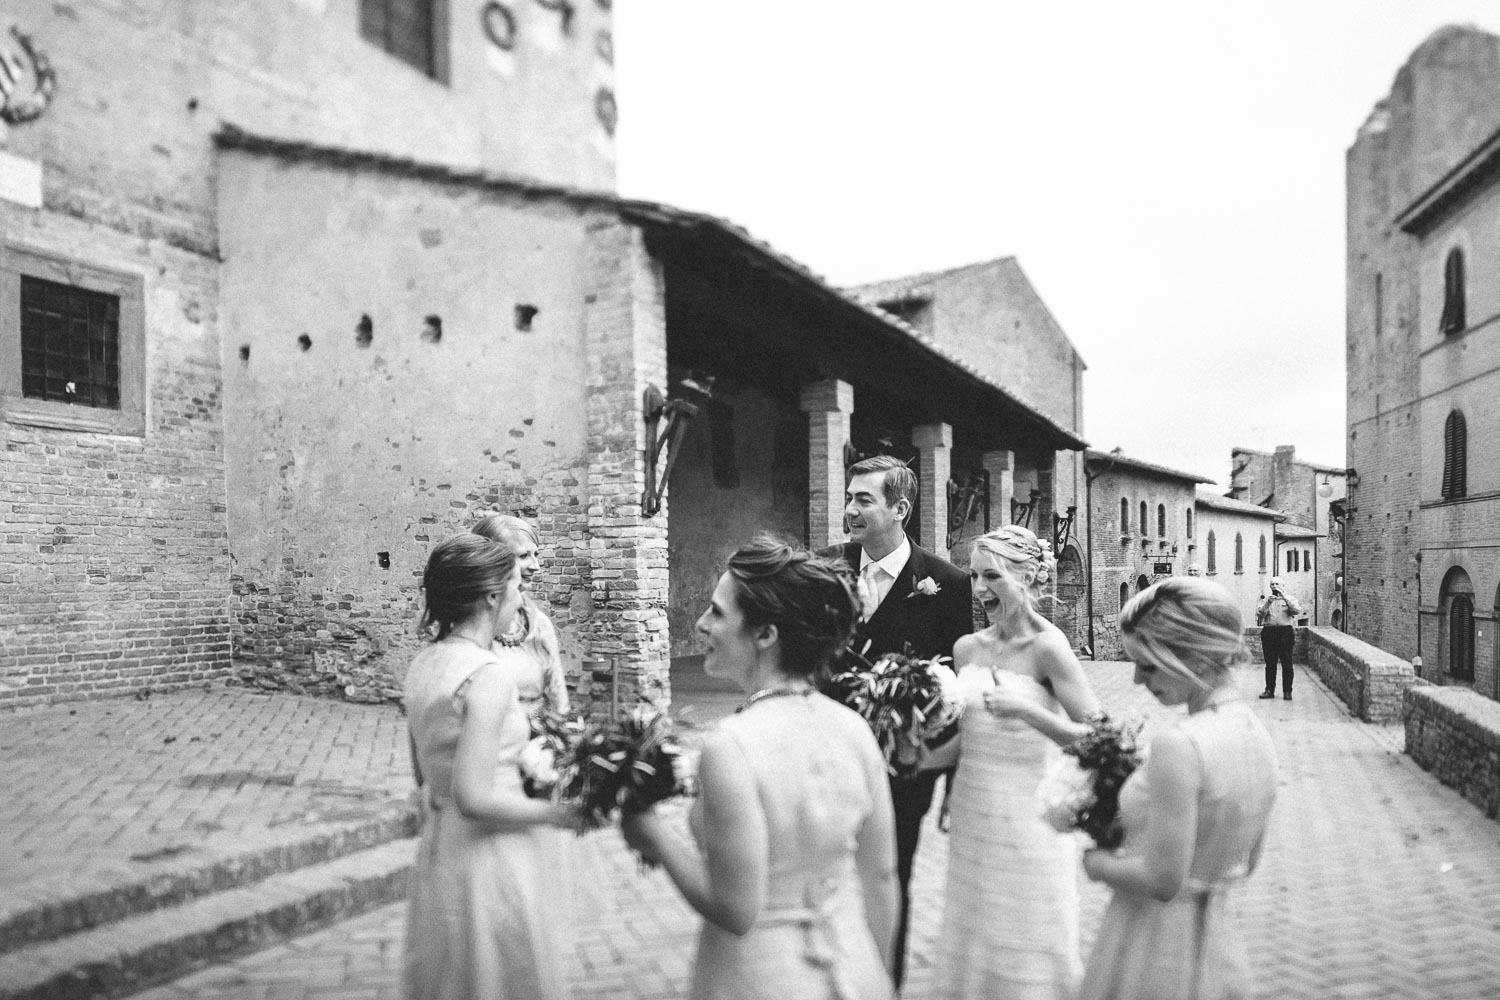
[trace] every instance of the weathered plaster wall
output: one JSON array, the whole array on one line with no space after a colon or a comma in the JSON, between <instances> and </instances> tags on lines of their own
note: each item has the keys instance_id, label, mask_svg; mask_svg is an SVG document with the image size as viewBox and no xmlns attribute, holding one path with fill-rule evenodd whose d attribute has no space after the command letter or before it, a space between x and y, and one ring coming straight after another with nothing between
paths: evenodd
<instances>
[{"instance_id":1,"label":"weathered plaster wall","mask_svg":"<svg viewBox=\"0 0 1500 1000\"><path fill-rule=\"evenodd\" d=\"M931 327L934 341L960 356L1032 408L1069 430L1076 430L1082 423L1081 376L1083 365L1070 341L1013 257L947 272L935 279Z\"/></svg>"},{"instance_id":2,"label":"weathered plaster wall","mask_svg":"<svg viewBox=\"0 0 1500 1000\"><path fill-rule=\"evenodd\" d=\"M1255 626L1255 610L1262 595L1268 592L1273 546L1272 530L1274 522L1269 518L1220 510L1198 505L1195 527L1200 554L1196 559L1207 578L1222 586L1234 596L1244 627ZM1218 548L1216 573L1209 574L1207 570L1206 543L1209 530L1214 532ZM1236 573L1234 562L1234 540L1237 534L1243 539L1243 568ZM1260 558L1260 541L1265 541L1266 565L1262 568Z\"/></svg>"},{"instance_id":3,"label":"weathered plaster wall","mask_svg":"<svg viewBox=\"0 0 1500 1000\"><path fill-rule=\"evenodd\" d=\"M533 516L541 528L544 567L538 592L558 623L568 659L580 656L573 622L587 610L587 438L583 332L585 218L571 209L523 205L490 193L228 152L220 163L227 444L237 660L262 682L371 699L391 696L414 646L419 579L432 542L465 528L483 511L497 509ZM516 329L517 305L537 307L530 330ZM372 340L361 347L358 329L369 316ZM434 342L428 316L441 318L441 338Z\"/></svg>"},{"instance_id":4,"label":"weathered plaster wall","mask_svg":"<svg viewBox=\"0 0 1500 1000\"><path fill-rule=\"evenodd\" d=\"M701 408L687 435L670 483L672 510L668 541L668 561L671 568L668 607L672 657L691 655L703 651L693 626L706 607L731 554L761 530L802 543L806 541L807 499L807 418L802 412L753 389L728 390L722 381L715 387L714 402ZM721 452L717 469L714 457L716 435Z\"/></svg>"},{"instance_id":5,"label":"weathered plaster wall","mask_svg":"<svg viewBox=\"0 0 1500 1000\"><path fill-rule=\"evenodd\" d=\"M144 436L55 429L0 421L0 503L5 529L0 536L0 706L32 704L150 688L169 688L225 674L229 664L227 577L218 321L215 310L217 263L166 244L48 211L26 210L0 200L0 229L8 243L142 277L147 361ZM0 328L13 336L16 327L9 319Z\"/></svg>"},{"instance_id":6,"label":"weathered plaster wall","mask_svg":"<svg viewBox=\"0 0 1500 1000\"><path fill-rule=\"evenodd\" d=\"M212 230L214 169L210 135L225 122L279 137L377 151L600 189L614 188L614 142L596 112L597 94L612 89L612 67L599 53L599 36L610 32L610 13L595 2L578 3L569 35L559 33L559 16L537 4L511 2L517 25L513 50L498 56L482 25L487 0L449 0L448 83L432 79L360 37L358 0L165 0L131 4L11 0L4 9L51 60L61 82L53 106L36 124L14 129L4 142L10 152L45 162L56 198L65 197L70 211L109 215L129 214L172 230L181 215L196 228Z\"/></svg>"}]
</instances>

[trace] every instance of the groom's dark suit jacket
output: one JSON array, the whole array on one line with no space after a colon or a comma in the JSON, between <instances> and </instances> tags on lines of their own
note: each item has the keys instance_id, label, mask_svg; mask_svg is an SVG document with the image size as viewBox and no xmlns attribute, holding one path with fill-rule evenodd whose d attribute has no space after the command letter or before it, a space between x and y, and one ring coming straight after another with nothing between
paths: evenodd
<instances>
[{"instance_id":1,"label":"groom's dark suit jacket","mask_svg":"<svg viewBox=\"0 0 1500 1000\"><path fill-rule=\"evenodd\" d=\"M910 558L873 615L858 627L850 647L870 661L887 652L903 652L908 643L918 658L951 657L956 639L973 632L972 593L968 575L946 560L912 543ZM909 904L909 884L921 823L930 806L938 772L921 772L916 777L890 780L895 818L901 903L894 977L898 986L902 983ZM861 545L849 542L842 547L843 557L857 576L862 562ZM916 589L919 582L929 578L937 585L937 593L923 594Z\"/></svg>"},{"instance_id":2,"label":"groom's dark suit jacket","mask_svg":"<svg viewBox=\"0 0 1500 1000\"><path fill-rule=\"evenodd\" d=\"M852 647L870 659L887 652L903 652L905 644L910 644L918 658L951 657L956 639L973 631L972 594L968 575L946 560L912 543L910 557L875 613L857 628ZM857 542L843 545L843 557L857 576L862 562L861 547ZM939 587L937 593L928 595L915 592L916 584L928 577Z\"/></svg>"}]
</instances>

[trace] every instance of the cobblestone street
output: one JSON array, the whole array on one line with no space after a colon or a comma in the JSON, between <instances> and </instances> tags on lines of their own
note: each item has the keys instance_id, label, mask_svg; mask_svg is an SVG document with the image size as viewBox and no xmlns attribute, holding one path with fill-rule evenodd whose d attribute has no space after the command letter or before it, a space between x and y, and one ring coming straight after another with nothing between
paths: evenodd
<instances>
[{"instance_id":1,"label":"cobblestone street","mask_svg":"<svg viewBox=\"0 0 1500 1000\"><path fill-rule=\"evenodd\" d=\"M1294 701L1255 702L1276 739L1281 766L1280 794L1264 865L1243 891L1239 905L1257 976L1257 996L1299 998L1500 998L1500 828L1402 755L1402 730L1356 722L1303 670ZM100 702L17 714L5 721L11 753L62 753L45 767L15 766L0 779L0 793L22 806L6 816L7 841L21 846L0 871L6 889L35 893L46 880L80 879L126 854L187 848L193 835L249 841L342 808L400 795L404 778L404 728L396 712L322 701L217 690L132 702ZM153 1000L188 997L321 1000L397 996L403 908L396 903L258 953L197 972L140 995ZM661 874L641 874L615 834L598 835L608 875L607 907L578 932L574 978L580 998L649 998L681 995L691 958L695 920ZM930 996L930 944L939 931L947 844L929 828L918 861L910 999ZM1161 717L1144 692L1131 686L1128 664L1087 664L1104 701L1118 712ZM286 775L284 782L241 782L239 794L226 794L227 780L211 795L171 777L195 770ZM1106 896L1097 886L1085 885L1083 931L1088 948ZM704 723L734 702L717 695L688 715ZM58 766L92 771L88 782L59 781ZM111 768L101 769L88 741L111 748ZM1247 694L1258 690L1259 670L1249 667L1239 679ZM52 791L60 786L84 789L58 806ZM202 747L192 739L199 727L223 737ZM48 746L47 733L73 747Z\"/></svg>"}]
</instances>

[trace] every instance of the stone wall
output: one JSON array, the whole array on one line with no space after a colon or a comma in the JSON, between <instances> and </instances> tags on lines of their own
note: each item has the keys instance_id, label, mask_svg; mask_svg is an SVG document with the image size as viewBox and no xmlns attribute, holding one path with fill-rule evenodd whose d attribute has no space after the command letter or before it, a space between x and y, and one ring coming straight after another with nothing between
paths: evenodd
<instances>
[{"instance_id":1,"label":"stone wall","mask_svg":"<svg viewBox=\"0 0 1500 1000\"><path fill-rule=\"evenodd\" d=\"M1406 737L1406 751L1419 765L1472 802L1492 818L1500 814L1500 705L1468 689L1418 684L1405 692L1403 717Z\"/></svg>"},{"instance_id":2,"label":"stone wall","mask_svg":"<svg viewBox=\"0 0 1500 1000\"><path fill-rule=\"evenodd\" d=\"M543 566L534 591L558 626L565 661L573 667L593 651L579 630L593 607L591 564L623 579L628 574L591 551L588 349L585 343L588 214L560 204L534 205L494 190L228 150L220 165L228 482L236 661L245 677L259 684L365 700L393 698L420 639L415 632L420 578L432 544L494 509L527 517L539 526ZM639 392L618 406L627 436L616 443L622 463L639 454ZM621 500L636 506L600 513L607 528L639 511L640 489L631 482Z\"/></svg>"},{"instance_id":3,"label":"stone wall","mask_svg":"<svg viewBox=\"0 0 1500 1000\"><path fill-rule=\"evenodd\" d=\"M1244 629L1244 641L1253 663L1264 664L1264 659L1260 628L1252 626ZM1294 637L1293 664L1306 664L1308 655L1308 629L1303 627L1294 627Z\"/></svg>"},{"instance_id":4,"label":"stone wall","mask_svg":"<svg viewBox=\"0 0 1500 1000\"><path fill-rule=\"evenodd\" d=\"M141 326L132 333L122 321L121 335L145 342L139 432L82 428L74 423L114 411L54 403L52 416L31 417L9 407L35 401L12 399L0 408L0 511L0 708L178 686L224 675L229 666L228 571L216 288L218 263L210 256L174 246L165 241L48 211L29 211L0 200L0 227L6 247L25 247L33 260L62 260L64 269L103 268L131 277L141 290ZM0 329L12 336L18 326L7 316ZM0 270L7 283L20 279Z\"/></svg>"},{"instance_id":5,"label":"stone wall","mask_svg":"<svg viewBox=\"0 0 1500 1000\"><path fill-rule=\"evenodd\" d=\"M1327 627L1298 628L1299 641L1306 664L1345 704L1353 715L1370 722L1385 722L1401 718L1406 690L1419 682L1409 662L1335 629Z\"/></svg>"}]
</instances>

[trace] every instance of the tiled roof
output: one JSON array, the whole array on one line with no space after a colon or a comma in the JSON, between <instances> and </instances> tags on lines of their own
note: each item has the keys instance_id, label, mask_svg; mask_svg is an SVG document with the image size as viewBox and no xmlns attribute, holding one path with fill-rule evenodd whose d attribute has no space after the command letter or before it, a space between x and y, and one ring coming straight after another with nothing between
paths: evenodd
<instances>
[{"instance_id":1,"label":"tiled roof","mask_svg":"<svg viewBox=\"0 0 1500 1000\"><path fill-rule=\"evenodd\" d=\"M1340 475L1347 475L1348 471L1345 467L1332 466L1308 461L1298 458L1293 458L1293 464L1305 466L1316 472ZM1237 446L1232 448L1232 454L1251 454L1269 457L1273 457L1274 453L1261 450Z\"/></svg>"},{"instance_id":2,"label":"tiled roof","mask_svg":"<svg viewBox=\"0 0 1500 1000\"><path fill-rule=\"evenodd\" d=\"M1198 489L1195 494L1195 504L1220 511L1265 517L1280 521L1285 520L1286 515L1279 511L1230 497L1215 494L1208 490Z\"/></svg>"},{"instance_id":3,"label":"tiled roof","mask_svg":"<svg viewBox=\"0 0 1500 1000\"><path fill-rule=\"evenodd\" d=\"M930 286L935 280L949 275L1014 259L1011 255L988 261L976 262L952 268L931 271L848 287L846 291L863 301L877 303L901 302L930 295Z\"/></svg>"},{"instance_id":4,"label":"tiled roof","mask_svg":"<svg viewBox=\"0 0 1500 1000\"><path fill-rule=\"evenodd\" d=\"M368 152L257 135L227 124L214 136L217 146L272 155L293 161L300 160L367 169L419 179L507 193L526 199L560 201L584 209L611 211L630 222L671 226L680 229L709 228L726 235L746 249L781 268L817 292L871 318L910 341L940 364L961 373L1048 431L1058 447L1071 450L1083 450L1087 442L1030 407L961 358L921 337L914 328L875 305L829 283L825 278L726 219L655 202L622 198L610 192L593 191L492 172L423 162L384 153Z\"/></svg>"},{"instance_id":5,"label":"tiled roof","mask_svg":"<svg viewBox=\"0 0 1500 1000\"><path fill-rule=\"evenodd\" d=\"M1290 523L1276 525L1275 530L1276 537L1298 539L1312 539L1321 537L1320 533L1314 529Z\"/></svg>"},{"instance_id":6,"label":"tiled roof","mask_svg":"<svg viewBox=\"0 0 1500 1000\"><path fill-rule=\"evenodd\" d=\"M1092 466L1102 465L1107 468L1119 466L1191 483L1208 483L1214 480L1196 474L1184 472L1139 460L1115 452L1103 452L1090 449L1085 451L1085 463Z\"/></svg>"}]
</instances>

